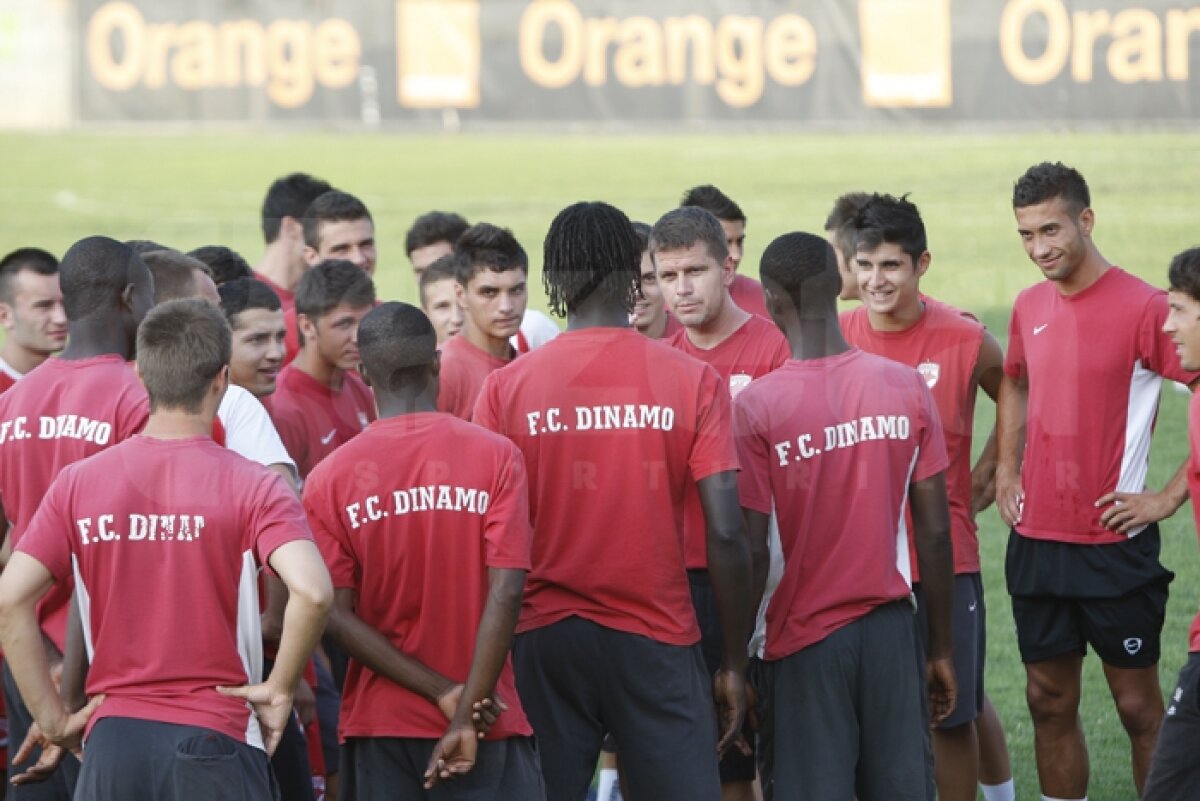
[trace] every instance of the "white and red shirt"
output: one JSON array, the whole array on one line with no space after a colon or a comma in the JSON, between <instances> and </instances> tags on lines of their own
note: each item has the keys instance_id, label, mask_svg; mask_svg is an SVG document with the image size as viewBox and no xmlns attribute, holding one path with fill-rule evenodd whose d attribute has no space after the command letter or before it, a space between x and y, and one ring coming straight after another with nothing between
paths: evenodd
<instances>
[{"instance_id":1,"label":"white and red shirt","mask_svg":"<svg viewBox=\"0 0 1200 801\"><path fill-rule=\"evenodd\" d=\"M10 541L14 547L19 545L32 518L52 482L64 467L101 451L134 435L143 428L150 412L147 393L131 366L118 354L77 360L49 358L0 396L0 501L10 525ZM68 604L72 590L69 577L45 595L38 607L39 624L60 651L64 648Z\"/></svg>"},{"instance_id":2,"label":"white and red shirt","mask_svg":"<svg viewBox=\"0 0 1200 801\"><path fill-rule=\"evenodd\" d=\"M1013 379L1028 379L1027 433L1020 478L1025 495L1023 515L1015 530L1026 537L1072 543L1099 544L1120 542L1140 532L1140 528L1124 534L1107 529L1099 522L1102 511L1094 502L1111 491L1139 493L1145 490L1151 440L1163 377L1190 385L1200 374L1183 371L1173 343L1161 329L1168 310L1166 293L1114 266L1089 287L1073 295L1064 295L1048 280L1020 292L1012 311L1005 371Z\"/></svg>"},{"instance_id":3,"label":"white and red shirt","mask_svg":"<svg viewBox=\"0 0 1200 801\"><path fill-rule=\"evenodd\" d=\"M1187 473L1188 488L1192 503L1193 518L1197 529L1197 534L1200 538L1200 393L1194 393L1189 401L1188 418L1188 431L1190 451ZM1189 633L1189 653L1200 653L1200 613L1192 621Z\"/></svg>"},{"instance_id":4,"label":"white and red shirt","mask_svg":"<svg viewBox=\"0 0 1200 801\"><path fill-rule=\"evenodd\" d=\"M764 319L769 323L772 322L765 304L765 296L761 283L748 276L737 273L729 288L730 294L737 306L742 309Z\"/></svg>"},{"instance_id":5,"label":"white and red shirt","mask_svg":"<svg viewBox=\"0 0 1200 801\"><path fill-rule=\"evenodd\" d=\"M710 349L699 348L692 343L682 325L676 333L664 341L669 345L712 366L727 386L731 397L735 397L752 381L772 371L791 359L790 347L781 332L773 323L752 314L743 324L725 339ZM685 509L685 558L687 569L707 569L707 528L698 490L693 484L687 491L688 497Z\"/></svg>"},{"instance_id":6,"label":"white and red shirt","mask_svg":"<svg viewBox=\"0 0 1200 801\"><path fill-rule=\"evenodd\" d=\"M525 354L543 345L559 335L561 331L551 318L544 313L533 309L527 309L523 317L518 333L510 338L510 343L517 354Z\"/></svg>"},{"instance_id":7,"label":"white and red shirt","mask_svg":"<svg viewBox=\"0 0 1200 801\"><path fill-rule=\"evenodd\" d=\"M909 486L943 472L948 462L936 408L922 377L912 368L853 348L837 356L790 362L747 387L733 403L741 473L738 485L742 506L767 515L775 510L784 558L784 573L766 609L766 660L778 660L817 642L879 606L908 596L911 590L906 509Z\"/></svg>"},{"instance_id":8,"label":"white and red shirt","mask_svg":"<svg viewBox=\"0 0 1200 801\"><path fill-rule=\"evenodd\" d=\"M18 381L22 379L24 375L11 366L6 360L0 357L0 394L6 391L10 388Z\"/></svg>"},{"instance_id":9,"label":"white and red shirt","mask_svg":"<svg viewBox=\"0 0 1200 801\"><path fill-rule=\"evenodd\" d=\"M979 573L980 564L977 528L971 513L971 447L978 380L976 369L985 328L952 307L939 302L927 302L921 316L914 325L903 331L874 330L867 309L861 306L840 315L840 324L846 341L862 350L900 362L916 369L925 380L936 404L950 464L945 476L951 517L955 573ZM910 541L914 583L919 580L914 550Z\"/></svg>"},{"instance_id":10,"label":"white and red shirt","mask_svg":"<svg viewBox=\"0 0 1200 801\"><path fill-rule=\"evenodd\" d=\"M295 475L295 464L288 453L266 409L258 398L243 387L235 384L230 384L219 406L214 423L214 440L251 461L266 466L281 464L289 465Z\"/></svg>"},{"instance_id":11,"label":"white and red shirt","mask_svg":"<svg viewBox=\"0 0 1200 801\"><path fill-rule=\"evenodd\" d=\"M715 370L629 328L590 328L570 331L487 377L474 412L475 422L511 438L523 453L529 473L531 515L534 528L532 558L518 631L533 630L572 616L669 644L689 645L700 640L684 564L682 529L687 486L713 474L738 469L731 436L728 392Z\"/></svg>"},{"instance_id":12,"label":"white and red shirt","mask_svg":"<svg viewBox=\"0 0 1200 801\"><path fill-rule=\"evenodd\" d=\"M396 649L455 682L465 682L470 671L480 619L488 597L488 568L529 570L531 534L526 475L522 456L510 441L444 413L420 413L379 420L315 469L305 487L304 505L316 539L332 575L334 586L356 591L356 615L388 639ZM440 738L448 723L436 705L351 659L343 692L338 736ZM506 662L495 691L509 707L490 731L488 740L532 734L516 692L510 660Z\"/></svg>"},{"instance_id":13,"label":"white and red shirt","mask_svg":"<svg viewBox=\"0 0 1200 801\"><path fill-rule=\"evenodd\" d=\"M498 358L471 343L464 334L460 333L446 341L440 348L441 360L437 406L439 411L447 412L464 420L470 420L480 391L487 376L492 372L508 365L513 358Z\"/></svg>"},{"instance_id":14,"label":"white and red shirt","mask_svg":"<svg viewBox=\"0 0 1200 801\"><path fill-rule=\"evenodd\" d=\"M246 702L219 694L214 688L260 682L262 653L256 574L275 549L288 542L311 538L299 502L277 474L240 457L204 436L170 440L138 436L61 471L17 548L42 563L61 586L74 578L91 666L87 678L87 694L107 696L88 726L106 717L117 716L208 728L262 749L258 720Z\"/></svg>"},{"instance_id":15,"label":"white and red shirt","mask_svg":"<svg viewBox=\"0 0 1200 801\"><path fill-rule=\"evenodd\" d=\"M277 430L288 452L294 460L302 479L324 458L365 429L376 416L374 401L371 391L357 374L349 371L344 373L342 387L336 391L291 364L279 372L276 391L268 398L268 408Z\"/></svg>"}]
</instances>

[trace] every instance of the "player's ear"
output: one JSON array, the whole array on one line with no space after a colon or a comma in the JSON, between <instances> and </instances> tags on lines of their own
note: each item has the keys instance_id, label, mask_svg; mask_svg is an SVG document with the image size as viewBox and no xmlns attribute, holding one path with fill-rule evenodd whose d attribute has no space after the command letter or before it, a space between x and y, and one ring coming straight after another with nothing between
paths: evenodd
<instances>
[{"instance_id":1,"label":"player's ear","mask_svg":"<svg viewBox=\"0 0 1200 801\"><path fill-rule=\"evenodd\" d=\"M916 266L916 275L919 277L923 276L929 268L931 261L931 253L926 250L919 256Z\"/></svg>"},{"instance_id":2,"label":"player's ear","mask_svg":"<svg viewBox=\"0 0 1200 801\"><path fill-rule=\"evenodd\" d=\"M432 361L430 362L429 369L431 377L438 378L440 374L441 353L440 349L434 353Z\"/></svg>"},{"instance_id":3,"label":"player's ear","mask_svg":"<svg viewBox=\"0 0 1200 801\"><path fill-rule=\"evenodd\" d=\"M1084 209L1080 214L1078 218L1078 226L1084 236L1090 236L1094 225L1095 217L1094 212L1090 207Z\"/></svg>"},{"instance_id":4,"label":"player's ear","mask_svg":"<svg viewBox=\"0 0 1200 801\"><path fill-rule=\"evenodd\" d=\"M11 330L15 324L15 318L12 306L10 304L0 302L0 326L7 330Z\"/></svg>"},{"instance_id":5,"label":"player's ear","mask_svg":"<svg viewBox=\"0 0 1200 801\"><path fill-rule=\"evenodd\" d=\"M466 288L463 284L456 280L454 285L456 302L460 309L466 309L464 302L466 293Z\"/></svg>"},{"instance_id":6,"label":"player's ear","mask_svg":"<svg viewBox=\"0 0 1200 801\"><path fill-rule=\"evenodd\" d=\"M309 315L301 313L297 313L295 319L295 323L300 334L302 342L307 339L315 338L316 334L314 321Z\"/></svg>"},{"instance_id":7,"label":"player's ear","mask_svg":"<svg viewBox=\"0 0 1200 801\"><path fill-rule=\"evenodd\" d=\"M731 254L728 253L721 266L722 274L722 283L726 286L730 286L734 279L736 272L736 265Z\"/></svg>"}]
</instances>

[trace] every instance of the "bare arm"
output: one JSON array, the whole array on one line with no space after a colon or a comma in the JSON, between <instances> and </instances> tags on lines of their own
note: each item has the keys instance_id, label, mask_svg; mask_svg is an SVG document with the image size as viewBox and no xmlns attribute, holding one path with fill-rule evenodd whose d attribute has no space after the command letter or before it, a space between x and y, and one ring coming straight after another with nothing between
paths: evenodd
<instances>
[{"instance_id":1,"label":"bare arm","mask_svg":"<svg viewBox=\"0 0 1200 801\"><path fill-rule=\"evenodd\" d=\"M757 613L765 591L770 567L770 556L768 538L770 516L754 510L743 508L743 512L750 551L752 571L750 601L751 620L750 627L752 633L756 623Z\"/></svg>"},{"instance_id":2,"label":"bare arm","mask_svg":"<svg viewBox=\"0 0 1200 801\"><path fill-rule=\"evenodd\" d=\"M998 453L996 430L994 426L971 473L972 498L971 511L973 516L984 510L994 502L996 494L995 481ZM975 382L993 402L998 402L1003 374L1003 352L996 338L985 330L982 339L975 369Z\"/></svg>"},{"instance_id":3,"label":"bare arm","mask_svg":"<svg viewBox=\"0 0 1200 801\"><path fill-rule=\"evenodd\" d=\"M914 541L927 611L928 627L927 662L931 718L935 723L945 718L954 708L957 691L953 669L951 631L954 572L950 522L944 475L940 473L909 486L913 519Z\"/></svg>"},{"instance_id":4,"label":"bare arm","mask_svg":"<svg viewBox=\"0 0 1200 801\"><path fill-rule=\"evenodd\" d=\"M996 500L1000 516L1007 525L1014 526L1020 521L1023 510L1024 494L1021 482L1021 452L1026 433L1026 420L1028 401L1028 385L1024 379L1016 379L1004 374L1001 381L997 406L997 437Z\"/></svg>"}]
</instances>

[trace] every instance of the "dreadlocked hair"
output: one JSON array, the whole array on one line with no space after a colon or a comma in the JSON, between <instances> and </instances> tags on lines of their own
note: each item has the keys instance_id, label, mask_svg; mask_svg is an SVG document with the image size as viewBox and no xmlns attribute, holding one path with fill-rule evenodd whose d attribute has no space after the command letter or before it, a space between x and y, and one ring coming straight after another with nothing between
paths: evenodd
<instances>
[{"instance_id":1,"label":"dreadlocked hair","mask_svg":"<svg viewBox=\"0 0 1200 801\"><path fill-rule=\"evenodd\" d=\"M602 202L580 202L566 208L554 218L544 243L543 282L552 312L561 318L592 297L603 298L632 310L638 291L642 249L636 232L627 216L617 208Z\"/></svg>"}]
</instances>

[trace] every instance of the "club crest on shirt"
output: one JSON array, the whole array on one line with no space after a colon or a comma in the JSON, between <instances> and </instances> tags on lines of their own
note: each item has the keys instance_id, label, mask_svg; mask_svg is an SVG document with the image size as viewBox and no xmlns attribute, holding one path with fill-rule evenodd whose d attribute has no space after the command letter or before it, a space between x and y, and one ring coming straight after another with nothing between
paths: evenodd
<instances>
[{"instance_id":1,"label":"club crest on shirt","mask_svg":"<svg viewBox=\"0 0 1200 801\"><path fill-rule=\"evenodd\" d=\"M931 390L938 381L940 374L940 364L930 361L926 361L919 364L916 368Z\"/></svg>"},{"instance_id":2,"label":"club crest on shirt","mask_svg":"<svg viewBox=\"0 0 1200 801\"><path fill-rule=\"evenodd\" d=\"M752 377L744 373L735 373L730 375L729 384L729 388L731 397L735 397L752 382Z\"/></svg>"},{"instance_id":3,"label":"club crest on shirt","mask_svg":"<svg viewBox=\"0 0 1200 801\"><path fill-rule=\"evenodd\" d=\"M360 427L364 429L368 427L370 421L366 413L361 410L357 410L357 418L360 424Z\"/></svg>"}]
</instances>

